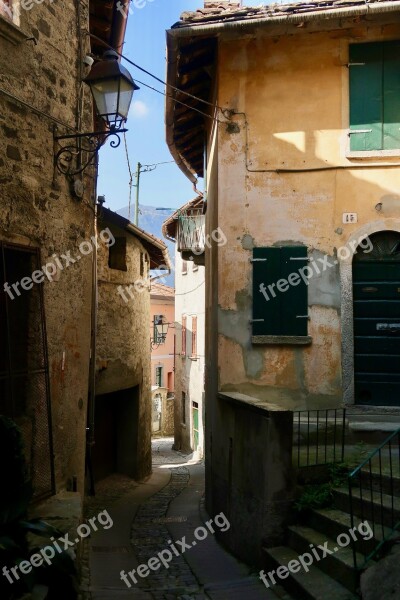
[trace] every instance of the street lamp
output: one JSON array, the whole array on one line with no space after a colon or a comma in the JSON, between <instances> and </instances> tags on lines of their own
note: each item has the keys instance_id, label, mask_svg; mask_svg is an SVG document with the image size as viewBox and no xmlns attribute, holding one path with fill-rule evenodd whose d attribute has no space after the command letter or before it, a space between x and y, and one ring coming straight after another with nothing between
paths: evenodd
<instances>
[{"instance_id":1,"label":"street lamp","mask_svg":"<svg viewBox=\"0 0 400 600\"><path fill-rule=\"evenodd\" d=\"M140 89L134 82L129 72L118 60L118 54L112 50L107 50L103 56L103 60L94 64L89 74L83 81L89 85L91 90L97 110L98 115L103 119L111 131L121 128L121 125L127 120L128 114L134 91Z\"/></svg>"},{"instance_id":2,"label":"street lamp","mask_svg":"<svg viewBox=\"0 0 400 600\"><path fill-rule=\"evenodd\" d=\"M165 343L169 327L173 327L172 323L165 322L163 315L154 315L153 324L153 335L154 337L150 339L151 345L151 349L158 348L160 345Z\"/></svg>"},{"instance_id":3,"label":"street lamp","mask_svg":"<svg viewBox=\"0 0 400 600\"><path fill-rule=\"evenodd\" d=\"M98 116L104 121L105 129L101 131L74 134L54 137L57 142L68 140L57 152L55 158L55 164L60 172L71 177L82 173L88 166L94 162L100 149L109 137L114 137L110 144L114 148L118 147L121 141L119 134L128 131L122 127L127 119L134 91L139 89L128 70L120 64L117 52L108 49L103 55L103 59L95 63L87 77L83 81L90 87ZM81 159L84 152L86 154L85 158ZM74 165L74 158L78 160Z\"/></svg>"}]
</instances>

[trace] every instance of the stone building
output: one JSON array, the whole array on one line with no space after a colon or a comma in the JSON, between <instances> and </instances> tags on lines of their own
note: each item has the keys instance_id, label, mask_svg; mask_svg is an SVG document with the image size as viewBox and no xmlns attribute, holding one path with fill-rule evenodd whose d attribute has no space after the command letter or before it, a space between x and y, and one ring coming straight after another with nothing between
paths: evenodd
<instances>
[{"instance_id":1,"label":"stone building","mask_svg":"<svg viewBox=\"0 0 400 600\"><path fill-rule=\"evenodd\" d=\"M77 179L69 179L55 168L55 154L61 148L57 136L94 131L93 107L89 88L81 82L90 70L83 62L86 54L91 53L96 58L103 56L104 42L121 50L127 22L116 9L118 2L37 2L25 3L13 0L2 1L0 15L0 266L0 413L13 417L23 430L36 498L47 496L66 489L84 491L86 432L90 371L92 308L95 289L93 283L96 244L104 245L101 239L95 240L96 166L90 166Z\"/></svg>"},{"instance_id":2,"label":"stone building","mask_svg":"<svg viewBox=\"0 0 400 600\"><path fill-rule=\"evenodd\" d=\"M96 481L114 472L120 472L138 480L151 474L151 403L150 340L149 322L150 318L150 270L169 265L168 251L164 243L103 206L99 210L98 231L111 231L113 243L107 247L103 244L98 251L98 312L97 316L95 401L94 422L95 442L92 453L93 474Z\"/></svg>"},{"instance_id":3,"label":"stone building","mask_svg":"<svg viewBox=\"0 0 400 600\"><path fill-rule=\"evenodd\" d=\"M174 416L174 448L186 452L195 452L201 457L204 451L204 433L205 411L204 394L205 362L205 287L204 260L205 240L204 235L205 219L203 198L199 196L176 211L164 222L162 231L166 238L175 242L175 284L176 288L175 311L176 340L175 383L176 398Z\"/></svg>"},{"instance_id":4,"label":"stone building","mask_svg":"<svg viewBox=\"0 0 400 600\"><path fill-rule=\"evenodd\" d=\"M400 1L345 3L331 1L246 7L237 2L205 2L204 8L184 14L167 33L169 86L184 90L167 98L166 117L167 141L176 162L194 185L198 176L206 178L206 231L209 236L220 226L228 242L224 245L215 243L205 250L206 280L206 442L207 504L211 515L222 510L236 519L229 543L242 557L260 559L261 543L282 540L281 525L291 504L291 411L346 406L348 416L373 421L374 415L386 413L387 428L400 426L399 327L400 198L399 193L400 139ZM187 92L204 101L192 100Z\"/></svg>"}]
</instances>

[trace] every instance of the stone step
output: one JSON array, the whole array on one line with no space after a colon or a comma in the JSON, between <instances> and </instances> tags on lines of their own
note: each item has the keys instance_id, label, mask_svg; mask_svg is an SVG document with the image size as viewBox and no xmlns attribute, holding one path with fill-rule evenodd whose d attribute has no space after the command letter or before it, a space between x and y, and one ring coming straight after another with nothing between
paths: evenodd
<instances>
[{"instance_id":1,"label":"stone step","mask_svg":"<svg viewBox=\"0 0 400 600\"><path fill-rule=\"evenodd\" d=\"M391 496L380 492L357 488L352 488L352 496L353 514L363 520L367 519L371 525L378 524L391 529L394 525L400 521L400 498ZM350 500L348 488L342 487L333 490L334 500L335 507L346 512L350 512Z\"/></svg>"},{"instance_id":2,"label":"stone step","mask_svg":"<svg viewBox=\"0 0 400 600\"><path fill-rule=\"evenodd\" d=\"M379 475L379 473L373 471L370 473L366 464L365 470L363 469L354 479L357 485L359 485L361 479L361 487L368 490L372 487L374 491L378 492L382 491L390 496L393 492L393 495L400 498L400 478L395 476L391 478L385 475ZM395 470L399 473L399 467ZM375 467L372 464L372 469Z\"/></svg>"},{"instance_id":3,"label":"stone step","mask_svg":"<svg viewBox=\"0 0 400 600\"><path fill-rule=\"evenodd\" d=\"M345 547L341 547L334 538L329 538L326 533L322 533L306 526L296 525L288 528L288 543L290 547L297 551L299 555L304 553L308 553L313 557L315 565L322 571L335 579L352 592L355 593L358 587L359 581L358 573L354 570L354 564L352 548L350 544ZM362 564L364 561L363 555L358 555L357 560L358 564ZM347 543L345 538L341 543Z\"/></svg>"},{"instance_id":4,"label":"stone step","mask_svg":"<svg viewBox=\"0 0 400 600\"><path fill-rule=\"evenodd\" d=\"M297 600L356 600L357 597L334 579L312 564L307 573L302 569L297 573L289 572L288 576L282 580L275 575L276 581L290 593ZM263 550L264 557L265 573L267 574L281 566L286 567L290 561L298 560L298 555L296 551L288 547L281 546ZM273 589L272 582L270 587Z\"/></svg>"},{"instance_id":5,"label":"stone step","mask_svg":"<svg viewBox=\"0 0 400 600\"><path fill-rule=\"evenodd\" d=\"M323 509L316 509L309 511L305 518L305 524L310 527L332 539L337 539L338 536L344 533L348 534L351 527L351 518L349 513L333 508L325 508ZM385 527L382 535L382 528L376 528L374 535L369 539L364 539L369 536L369 531L364 525L361 530L355 532L356 537L355 544L356 550L366 555L373 551L380 542L391 534L391 530ZM364 521L355 515L354 520L354 527L358 528Z\"/></svg>"}]
</instances>

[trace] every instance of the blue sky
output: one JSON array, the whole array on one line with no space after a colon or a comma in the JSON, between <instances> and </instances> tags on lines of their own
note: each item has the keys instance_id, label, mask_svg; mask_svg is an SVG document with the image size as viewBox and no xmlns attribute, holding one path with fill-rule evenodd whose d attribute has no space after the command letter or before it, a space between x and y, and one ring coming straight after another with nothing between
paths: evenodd
<instances>
[{"instance_id":1,"label":"blue sky","mask_svg":"<svg viewBox=\"0 0 400 600\"><path fill-rule=\"evenodd\" d=\"M193 10L204 5L202 0L151 0L141 9L133 9L133 13L129 17L124 52L129 59L164 80L166 71L165 48L165 30L178 20L181 13L186 10ZM142 86L140 90L135 93L127 125L127 140L131 170L136 171L136 163L149 164L173 160L165 143L164 120L164 96ZM153 172L141 174L140 193L140 204L161 207L178 207L194 197L194 193L191 184L174 163L158 166ZM106 195L106 206L113 210L117 210L128 205L129 193L129 174L123 141L118 149L103 148L100 153L100 167L98 187L98 195ZM151 78L125 62L133 77L164 91L163 86ZM258 4L257 0L244 2L244 4ZM135 188L132 188L132 201L134 202ZM200 179L200 190L203 185Z\"/></svg>"}]
</instances>

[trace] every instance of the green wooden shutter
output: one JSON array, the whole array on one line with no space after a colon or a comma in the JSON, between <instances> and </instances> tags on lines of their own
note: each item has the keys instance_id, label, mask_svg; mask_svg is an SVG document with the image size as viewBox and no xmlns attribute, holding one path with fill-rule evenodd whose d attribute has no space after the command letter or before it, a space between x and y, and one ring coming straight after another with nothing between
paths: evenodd
<instances>
[{"instance_id":1,"label":"green wooden shutter","mask_svg":"<svg viewBox=\"0 0 400 600\"><path fill-rule=\"evenodd\" d=\"M349 68L350 74L350 131L361 133L350 133L350 151L358 151L379 150L383 149L383 43L364 43L350 45L349 52L350 64Z\"/></svg>"},{"instance_id":2,"label":"green wooden shutter","mask_svg":"<svg viewBox=\"0 0 400 600\"><path fill-rule=\"evenodd\" d=\"M384 42L383 59L383 87L384 91L383 108L383 147L385 150L400 149L400 41Z\"/></svg>"},{"instance_id":3,"label":"green wooden shutter","mask_svg":"<svg viewBox=\"0 0 400 600\"><path fill-rule=\"evenodd\" d=\"M271 247L267 248L254 248L253 253L253 336L267 335L306 336L308 327L308 303L307 286L301 278L297 286L288 285L286 291L279 291L276 286L279 280L283 279L287 280L292 273L296 273L303 267L308 265L306 247ZM269 285L273 289L268 289Z\"/></svg>"},{"instance_id":4,"label":"green wooden shutter","mask_svg":"<svg viewBox=\"0 0 400 600\"><path fill-rule=\"evenodd\" d=\"M295 281L298 285L289 285L287 291L279 293L281 298L281 327L282 335L299 336L306 336L308 333L308 287L302 278L299 275L299 284L297 277ZM281 247L281 277L287 280L291 274L298 273L301 268L309 266L306 247L301 246L297 247Z\"/></svg>"},{"instance_id":5,"label":"green wooden shutter","mask_svg":"<svg viewBox=\"0 0 400 600\"><path fill-rule=\"evenodd\" d=\"M255 248L253 251L253 335L280 335L280 300L278 295L274 298L268 291L268 285L275 283L280 277L280 248L273 248ZM262 285L267 291L268 301L261 290Z\"/></svg>"}]
</instances>

